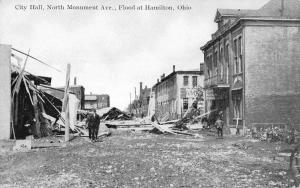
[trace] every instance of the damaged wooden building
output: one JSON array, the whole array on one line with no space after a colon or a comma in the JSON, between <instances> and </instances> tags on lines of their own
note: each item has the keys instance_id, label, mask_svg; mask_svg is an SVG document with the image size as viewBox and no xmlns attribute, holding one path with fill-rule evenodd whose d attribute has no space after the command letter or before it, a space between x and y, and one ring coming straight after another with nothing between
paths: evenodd
<instances>
[{"instance_id":1,"label":"damaged wooden building","mask_svg":"<svg viewBox=\"0 0 300 188\"><path fill-rule=\"evenodd\" d=\"M64 124L66 117L62 111L63 99L57 97L41 89L42 88L51 88L51 77L39 76L26 71L27 58L30 58L36 61L41 61L28 54L11 47L10 45L4 45L0 44L0 63L1 69L0 80L1 89L0 110L1 114L0 117L0 139L8 139L12 138L17 139L24 139L27 135L32 135L37 138L51 135L58 125L60 130ZM68 106L68 122L70 122L70 127L74 132L77 119L77 112L80 105L80 101L68 91L67 93L68 98L67 102Z\"/></svg>"}]
</instances>

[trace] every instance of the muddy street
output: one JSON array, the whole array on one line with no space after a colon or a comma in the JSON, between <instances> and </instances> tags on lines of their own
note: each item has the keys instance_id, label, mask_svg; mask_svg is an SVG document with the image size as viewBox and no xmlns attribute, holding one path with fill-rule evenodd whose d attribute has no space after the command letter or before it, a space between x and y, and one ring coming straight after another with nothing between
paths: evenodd
<instances>
[{"instance_id":1,"label":"muddy street","mask_svg":"<svg viewBox=\"0 0 300 188\"><path fill-rule=\"evenodd\" d=\"M120 131L115 130L111 136L94 143L90 142L87 137L78 137L67 144L63 144L59 147L34 149L24 152L1 151L0 160L0 177L1 187L283 187L287 186L287 162L283 160L273 160L273 151L276 146L269 143L263 143L250 139L238 137L225 137L225 139L217 139L204 133L196 137L173 135L159 135L142 132ZM246 149L235 147L234 144L242 142L247 143L250 147ZM47 138L46 142L58 142L58 137Z\"/></svg>"}]
</instances>

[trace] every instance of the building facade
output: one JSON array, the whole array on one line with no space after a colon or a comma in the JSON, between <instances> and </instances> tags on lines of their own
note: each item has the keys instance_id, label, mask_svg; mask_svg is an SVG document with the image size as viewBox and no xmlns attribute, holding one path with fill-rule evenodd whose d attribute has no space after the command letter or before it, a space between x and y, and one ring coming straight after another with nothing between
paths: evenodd
<instances>
[{"instance_id":1,"label":"building facade","mask_svg":"<svg viewBox=\"0 0 300 188\"><path fill-rule=\"evenodd\" d=\"M109 95L105 94L99 95L95 94L91 94L89 95L85 95L85 102L84 109L89 110L96 108L94 109L100 109L110 107L110 99Z\"/></svg>"},{"instance_id":2,"label":"building facade","mask_svg":"<svg viewBox=\"0 0 300 188\"><path fill-rule=\"evenodd\" d=\"M205 79L204 83L205 91L205 108L206 112L214 110L222 111L227 124L233 126L245 127L258 123L270 124L277 123L284 123L289 119L296 123L300 121L300 23L300 1L294 0L272 0L257 10L250 10L218 9L216 14L215 21L218 25L218 30L212 35L212 39L201 48L204 54L205 66L204 71Z\"/></svg>"},{"instance_id":3,"label":"building facade","mask_svg":"<svg viewBox=\"0 0 300 188\"><path fill-rule=\"evenodd\" d=\"M0 132L1 132L0 136L0 140L2 140L9 139L11 135L11 119L12 121L11 114L11 56L12 54L10 45L6 45L0 44L0 65L1 71L0 78L1 92L0 90L1 95L0 104L0 110L1 114L0 123Z\"/></svg>"},{"instance_id":4,"label":"building facade","mask_svg":"<svg viewBox=\"0 0 300 188\"><path fill-rule=\"evenodd\" d=\"M167 76L163 74L160 81L158 80L157 84L154 85L152 89L153 93L153 96L155 96L155 113L158 118L162 119L167 116L169 120L179 119L187 110L191 106L193 102L196 97L196 93L199 88L203 87L203 83L204 79L203 71L200 71L200 69L188 71L175 71L175 65L173 68L173 72Z\"/></svg>"}]
</instances>

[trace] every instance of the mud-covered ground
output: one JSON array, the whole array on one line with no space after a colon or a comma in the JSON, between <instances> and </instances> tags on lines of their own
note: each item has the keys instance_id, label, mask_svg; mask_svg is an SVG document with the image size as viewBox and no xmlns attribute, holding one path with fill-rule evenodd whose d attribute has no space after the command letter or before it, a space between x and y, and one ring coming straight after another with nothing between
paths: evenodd
<instances>
[{"instance_id":1,"label":"mud-covered ground","mask_svg":"<svg viewBox=\"0 0 300 188\"><path fill-rule=\"evenodd\" d=\"M24 152L0 151L0 187L231 187L286 187L288 179L286 172L289 164L285 160L274 158L276 148L275 144L264 143L240 137L225 137L225 139L218 139L203 132L197 137L169 135L160 135L144 132L118 131L114 130L110 137L104 138L101 142L92 143L86 138L76 138L67 144L61 144L61 147L39 148ZM246 148L234 147L236 143L248 143ZM47 138L44 142L52 141L57 142L58 138Z\"/></svg>"}]
</instances>

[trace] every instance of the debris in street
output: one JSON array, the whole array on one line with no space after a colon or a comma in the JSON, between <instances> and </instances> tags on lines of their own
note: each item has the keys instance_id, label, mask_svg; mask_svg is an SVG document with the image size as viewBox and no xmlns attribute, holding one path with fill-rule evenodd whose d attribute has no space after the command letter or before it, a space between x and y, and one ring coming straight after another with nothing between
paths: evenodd
<instances>
[{"instance_id":1,"label":"debris in street","mask_svg":"<svg viewBox=\"0 0 300 188\"><path fill-rule=\"evenodd\" d=\"M242 142L244 143L236 143L231 146L233 146L238 148L239 149L246 150L254 146L248 143Z\"/></svg>"},{"instance_id":2,"label":"debris in street","mask_svg":"<svg viewBox=\"0 0 300 188\"><path fill-rule=\"evenodd\" d=\"M39 186L62 186L86 187L90 186L101 187L131 187L135 186L142 187L169 187L172 183L172 187L271 187L275 185L279 187L288 187L287 161L266 160L272 156L269 152L274 144L264 142L263 150L258 150L256 146L249 150L241 150L232 146L233 142L244 143L244 138L225 139L221 142L203 135L198 139L183 135L173 136L167 136L138 132L132 133L116 129L111 133L115 136L109 138L109 142L88 143L85 138L77 137L65 147L36 148L27 152L12 152L8 155L0 155L0 166L2 170L0 180L2 185L10 187L18 187L25 184L30 187ZM52 142L58 144L54 137L35 140L46 144ZM22 176L16 176L22 169L27 169L22 172ZM272 185L268 185L270 181Z\"/></svg>"},{"instance_id":3,"label":"debris in street","mask_svg":"<svg viewBox=\"0 0 300 188\"><path fill-rule=\"evenodd\" d=\"M107 120L131 120L131 117L124 112L123 112L117 108L115 107L107 107L109 108L105 108L103 109L97 110L97 114L99 114L101 118L101 119L109 121ZM102 112L104 111L105 113Z\"/></svg>"},{"instance_id":4,"label":"debris in street","mask_svg":"<svg viewBox=\"0 0 300 188\"><path fill-rule=\"evenodd\" d=\"M33 141L29 140L16 140L16 143L14 147L13 148L14 151L26 151L31 149L32 147L31 142Z\"/></svg>"}]
</instances>

